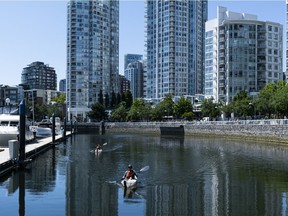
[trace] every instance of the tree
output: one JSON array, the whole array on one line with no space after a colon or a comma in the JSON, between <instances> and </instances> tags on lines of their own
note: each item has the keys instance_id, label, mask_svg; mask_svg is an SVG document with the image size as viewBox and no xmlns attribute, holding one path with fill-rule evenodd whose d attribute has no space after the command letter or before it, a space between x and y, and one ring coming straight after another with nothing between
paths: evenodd
<instances>
[{"instance_id":1,"label":"tree","mask_svg":"<svg viewBox=\"0 0 288 216\"><path fill-rule=\"evenodd\" d=\"M105 95L105 102L104 100L105 104L105 107L106 109L109 108L110 100L109 95L107 92Z\"/></svg>"},{"instance_id":2,"label":"tree","mask_svg":"<svg viewBox=\"0 0 288 216\"><path fill-rule=\"evenodd\" d=\"M103 94L102 89L101 89L98 95L98 102L103 105Z\"/></svg>"},{"instance_id":3,"label":"tree","mask_svg":"<svg viewBox=\"0 0 288 216\"><path fill-rule=\"evenodd\" d=\"M127 119L132 120L139 120L143 119L143 117L148 115L149 116L150 111L146 109L149 107L145 107L145 104L143 99L140 99L136 98L133 102L133 103L128 113L127 118Z\"/></svg>"},{"instance_id":4,"label":"tree","mask_svg":"<svg viewBox=\"0 0 288 216\"><path fill-rule=\"evenodd\" d=\"M163 100L155 106L155 107L152 111L152 119L157 120L162 120L163 118L163 116L172 116L174 115L174 111L173 106L174 108L174 103L172 99L172 95L171 94L167 94Z\"/></svg>"},{"instance_id":5,"label":"tree","mask_svg":"<svg viewBox=\"0 0 288 216\"><path fill-rule=\"evenodd\" d=\"M237 93L233 99L232 103L233 107L233 111L237 114L237 116L246 118L247 116L251 115L251 111L252 107L251 106L252 102L252 98L250 97L246 91L241 91Z\"/></svg>"},{"instance_id":6,"label":"tree","mask_svg":"<svg viewBox=\"0 0 288 216\"><path fill-rule=\"evenodd\" d=\"M146 103L143 108L142 113L141 115L143 120L145 120L149 121L151 118L151 113L152 107L151 103Z\"/></svg>"},{"instance_id":7,"label":"tree","mask_svg":"<svg viewBox=\"0 0 288 216\"><path fill-rule=\"evenodd\" d=\"M174 110L175 114L177 117L186 118L192 119L193 115L193 111L192 113L193 108L191 103L189 99L187 98L181 97L178 102L174 105ZM183 116L185 115L186 117Z\"/></svg>"},{"instance_id":8,"label":"tree","mask_svg":"<svg viewBox=\"0 0 288 216\"><path fill-rule=\"evenodd\" d=\"M122 121L126 120L127 113L126 104L125 102L121 102L118 107L119 108L117 108L113 111L111 115L111 119L114 121Z\"/></svg>"},{"instance_id":9,"label":"tree","mask_svg":"<svg viewBox=\"0 0 288 216\"><path fill-rule=\"evenodd\" d=\"M232 103L228 103L230 104L223 104L225 105L221 104L221 106L220 104L221 110L225 115L227 117L231 117L231 115L233 111Z\"/></svg>"},{"instance_id":10,"label":"tree","mask_svg":"<svg viewBox=\"0 0 288 216\"><path fill-rule=\"evenodd\" d=\"M100 121L106 118L105 107L99 102L97 102L93 104L91 108L91 111L88 112L87 115L89 118L97 121Z\"/></svg>"},{"instance_id":11,"label":"tree","mask_svg":"<svg viewBox=\"0 0 288 216\"><path fill-rule=\"evenodd\" d=\"M132 106L133 102L133 98L132 94L130 90L128 90L125 92L125 96L126 108L130 108Z\"/></svg>"},{"instance_id":12,"label":"tree","mask_svg":"<svg viewBox=\"0 0 288 216\"><path fill-rule=\"evenodd\" d=\"M60 93L60 95L59 96L52 99L50 100L54 102L55 102L59 104L65 104L66 100L66 94L64 93Z\"/></svg>"},{"instance_id":13,"label":"tree","mask_svg":"<svg viewBox=\"0 0 288 216\"><path fill-rule=\"evenodd\" d=\"M64 93L62 93L57 97L53 98L51 101L56 103L51 107L54 111L55 109L55 115L61 118L62 120L66 115L66 94Z\"/></svg>"},{"instance_id":14,"label":"tree","mask_svg":"<svg viewBox=\"0 0 288 216\"><path fill-rule=\"evenodd\" d=\"M202 104L201 107L201 111L203 115L203 116L207 116L210 118L208 119L213 119L217 117L221 114L220 109L219 103L215 103L214 100L214 98L207 98L209 99L204 99Z\"/></svg>"},{"instance_id":15,"label":"tree","mask_svg":"<svg viewBox=\"0 0 288 216\"><path fill-rule=\"evenodd\" d=\"M288 101L288 84L283 81L279 81L277 84L275 89L276 89L275 93L271 101L270 102L274 110L276 116L274 117L283 118L285 115L287 118L288 114L288 105L287 107Z\"/></svg>"},{"instance_id":16,"label":"tree","mask_svg":"<svg viewBox=\"0 0 288 216\"><path fill-rule=\"evenodd\" d=\"M115 93L113 89L112 93L110 107L113 108L117 105L117 98Z\"/></svg>"},{"instance_id":17,"label":"tree","mask_svg":"<svg viewBox=\"0 0 288 216\"><path fill-rule=\"evenodd\" d=\"M276 94L277 86L275 83L270 83L264 87L259 93L256 99L255 105L255 109L263 115L267 116L270 118L272 113L275 113L275 110L272 102L275 94Z\"/></svg>"},{"instance_id":18,"label":"tree","mask_svg":"<svg viewBox=\"0 0 288 216\"><path fill-rule=\"evenodd\" d=\"M118 91L117 98L116 97L117 100L115 106L115 107L121 103L122 99L121 95Z\"/></svg>"}]
</instances>

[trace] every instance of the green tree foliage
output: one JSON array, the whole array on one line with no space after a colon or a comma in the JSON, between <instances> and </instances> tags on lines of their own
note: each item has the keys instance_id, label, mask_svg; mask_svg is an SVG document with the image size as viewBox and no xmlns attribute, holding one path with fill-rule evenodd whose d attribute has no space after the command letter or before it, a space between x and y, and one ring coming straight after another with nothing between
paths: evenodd
<instances>
[{"instance_id":1,"label":"green tree foliage","mask_svg":"<svg viewBox=\"0 0 288 216\"><path fill-rule=\"evenodd\" d=\"M128 113L127 118L129 120L140 120L149 119L150 115L151 105L149 104L145 104L143 99L138 99L136 98L133 102L133 103Z\"/></svg>"},{"instance_id":2,"label":"green tree foliage","mask_svg":"<svg viewBox=\"0 0 288 216\"><path fill-rule=\"evenodd\" d=\"M54 98L50 101L54 102L52 106L50 105L48 105L48 108L52 109L52 111L55 115L56 116L61 118L59 119L63 119L66 115L66 110L65 112L66 104L66 94L64 93L62 93L57 97Z\"/></svg>"},{"instance_id":3,"label":"green tree foliage","mask_svg":"<svg viewBox=\"0 0 288 216\"><path fill-rule=\"evenodd\" d=\"M152 107L150 103L146 103L141 113L142 120L144 120L149 121L151 118L151 113Z\"/></svg>"},{"instance_id":4,"label":"green tree foliage","mask_svg":"<svg viewBox=\"0 0 288 216\"><path fill-rule=\"evenodd\" d=\"M115 107L119 105L121 103L122 99L121 95L118 91L117 98L117 99Z\"/></svg>"},{"instance_id":5,"label":"green tree foliage","mask_svg":"<svg viewBox=\"0 0 288 216\"><path fill-rule=\"evenodd\" d=\"M239 117L245 118L245 120L247 116L251 116L251 111L252 107L251 106L252 102L252 98L250 97L246 91L241 91L237 93L233 99L232 104L234 113Z\"/></svg>"},{"instance_id":6,"label":"green tree foliage","mask_svg":"<svg viewBox=\"0 0 288 216\"><path fill-rule=\"evenodd\" d=\"M213 119L217 117L221 114L220 108L220 104L214 102L214 98L207 98L209 99L204 99L202 104L201 107L201 111L204 117L205 116L210 118L208 119Z\"/></svg>"},{"instance_id":7,"label":"green tree foliage","mask_svg":"<svg viewBox=\"0 0 288 216\"><path fill-rule=\"evenodd\" d=\"M172 95L171 94L167 94L163 100L155 106L155 107L152 111L152 119L155 120L162 120L164 116L174 116L174 103L172 99Z\"/></svg>"},{"instance_id":8,"label":"green tree foliage","mask_svg":"<svg viewBox=\"0 0 288 216\"><path fill-rule=\"evenodd\" d=\"M132 106L133 102L133 98L132 94L130 90L128 90L127 92L126 90L124 97L125 99L124 100L126 103L126 107L129 108Z\"/></svg>"},{"instance_id":9,"label":"green tree foliage","mask_svg":"<svg viewBox=\"0 0 288 216\"><path fill-rule=\"evenodd\" d=\"M178 102L174 105L174 111L176 116L178 117L185 118L192 119L193 115L193 107L189 99L187 98L181 97Z\"/></svg>"},{"instance_id":10,"label":"green tree foliage","mask_svg":"<svg viewBox=\"0 0 288 216\"><path fill-rule=\"evenodd\" d=\"M103 101L104 103L103 98L103 93L102 89L101 89L98 95L98 102L103 105L104 104Z\"/></svg>"},{"instance_id":11,"label":"green tree foliage","mask_svg":"<svg viewBox=\"0 0 288 216\"><path fill-rule=\"evenodd\" d=\"M65 93L61 93L59 96L52 99L50 100L54 102L55 102L59 104L65 104L66 100L66 94Z\"/></svg>"},{"instance_id":12,"label":"green tree foliage","mask_svg":"<svg viewBox=\"0 0 288 216\"><path fill-rule=\"evenodd\" d=\"M96 102L98 103L93 104L91 108L91 111L88 112L87 115L90 119L98 121L104 120L106 117L105 108L100 102Z\"/></svg>"},{"instance_id":13,"label":"green tree foliage","mask_svg":"<svg viewBox=\"0 0 288 216\"><path fill-rule=\"evenodd\" d=\"M37 122L42 121L40 120L47 118L45 117L49 118L51 116L48 114L52 113L48 111L48 105L44 104L38 105L39 104L35 104L34 109L34 120ZM30 116L28 116L32 119L33 118L32 113L32 111Z\"/></svg>"},{"instance_id":14,"label":"green tree foliage","mask_svg":"<svg viewBox=\"0 0 288 216\"><path fill-rule=\"evenodd\" d=\"M117 103L117 98L115 93L114 90L113 90L111 98L111 101L110 106L112 109L116 107Z\"/></svg>"},{"instance_id":15,"label":"green tree foliage","mask_svg":"<svg viewBox=\"0 0 288 216\"><path fill-rule=\"evenodd\" d=\"M116 121L125 121L126 119L127 113L126 104L125 102L121 102L116 109L112 112L111 116L111 120Z\"/></svg>"},{"instance_id":16,"label":"green tree foliage","mask_svg":"<svg viewBox=\"0 0 288 216\"><path fill-rule=\"evenodd\" d=\"M152 120L156 121L161 120L162 120L164 115L165 115L165 108L164 104L159 103L159 104L156 105L152 110L151 114Z\"/></svg>"},{"instance_id":17,"label":"green tree foliage","mask_svg":"<svg viewBox=\"0 0 288 216\"><path fill-rule=\"evenodd\" d=\"M256 110L263 115L267 116L270 118L273 112L274 114L275 112L274 107L272 102L275 95L276 94L277 86L275 83L270 83L264 87L259 93L256 99Z\"/></svg>"},{"instance_id":18,"label":"green tree foliage","mask_svg":"<svg viewBox=\"0 0 288 216\"><path fill-rule=\"evenodd\" d=\"M225 105L221 104L221 106L220 104L221 110L225 115L228 119L229 118L231 117L231 114L233 111L232 103L228 103L230 104L223 104Z\"/></svg>"},{"instance_id":19,"label":"green tree foliage","mask_svg":"<svg viewBox=\"0 0 288 216\"><path fill-rule=\"evenodd\" d=\"M109 94L107 92L105 95L105 102L104 100L105 104L105 107L106 109L109 108L110 102Z\"/></svg>"},{"instance_id":20,"label":"green tree foliage","mask_svg":"<svg viewBox=\"0 0 288 216\"><path fill-rule=\"evenodd\" d=\"M274 107L275 113L275 117L280 118L288 117L288 105L287 107L288 101L288 84L283 81L281 81L277 83L277 86L276 93L272 101L272 106Z\"/></svg>"}]
</instances>

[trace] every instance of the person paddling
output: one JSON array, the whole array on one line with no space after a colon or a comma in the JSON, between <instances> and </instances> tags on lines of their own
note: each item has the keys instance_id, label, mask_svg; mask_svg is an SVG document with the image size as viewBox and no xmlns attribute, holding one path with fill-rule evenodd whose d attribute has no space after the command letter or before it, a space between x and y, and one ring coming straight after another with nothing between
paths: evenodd
<instances>
[{"instance_id":1,"label":"person paddling","mask_svg":"<svg viewBox=\"0 0 288 216\"><path fill-rule=\"evenodd\" d=\"M125 172L122 178L122 180L125 179L133 179L137 178L137 176L136 172L132 169L132 165L129 164L128 166L128 170L126 171Z\"/></svg>"},{"instance_id":2,"label":"person paddling","mask_svg":"<svg viewBox=\"0 0 288 216\"><path fill-rule=\"evenodd\" d=\"M102 150L102 148L99 143L96 147L96 148L95 152L98 153L98 151Z\"/></svg>"}]
</instances>

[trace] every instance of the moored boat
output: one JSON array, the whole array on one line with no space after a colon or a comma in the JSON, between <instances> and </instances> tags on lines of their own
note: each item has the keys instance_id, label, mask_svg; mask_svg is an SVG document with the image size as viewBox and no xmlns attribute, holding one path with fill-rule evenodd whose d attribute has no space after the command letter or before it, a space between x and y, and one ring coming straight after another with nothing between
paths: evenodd
<instances>
[{"instance_id":1,"label":"moored boat","mask_svg":"<svg viewBox=\"0 0 288 216\"><path fill-rule=\"evenodd\" d=\"M32 131L36 133L36 137L39 138L44 138L52 136L52 129L50 128L35 126L30 126L31 131Z\"/></svg>"},{"instance_id":2,"label":"moored boat","mask_svg":"<svg viewBox=\"0 0 288 216\"><path fill-rule=\"evenodd\" d=\"M0 146L8 146L8 141L11 140L17 140L19 135L19 131L20 115L1 114L0 117ZM30 122L26 121L25 136L26 141L30 141L34 139L34 137L33 132L30 130L29 125L30 127Z\"/></svg>"}]
</instances>

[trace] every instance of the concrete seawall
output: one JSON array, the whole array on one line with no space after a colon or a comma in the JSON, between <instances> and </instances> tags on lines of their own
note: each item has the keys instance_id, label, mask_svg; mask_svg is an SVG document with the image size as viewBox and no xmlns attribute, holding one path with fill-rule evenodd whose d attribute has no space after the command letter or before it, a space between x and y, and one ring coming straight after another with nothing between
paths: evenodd
<instances>
[{"instance_id":1,"label":"concrete seawall","mask_svg":"<svg viewBox=\"0 0 288 216\"><path fill-rule=\"evenodd\" d=\"M184 128L184 132L185 136L200 136L219 137L232 139L236 138L239 139L248 139L270 141L275 142L288 143L288 122L285 118L285 120L278 120L246 121L222 122L121 122L105 123L106 133L134 133L161 134L160 127L179 127L182 125Z\"/></svg>"}]
</instances>

